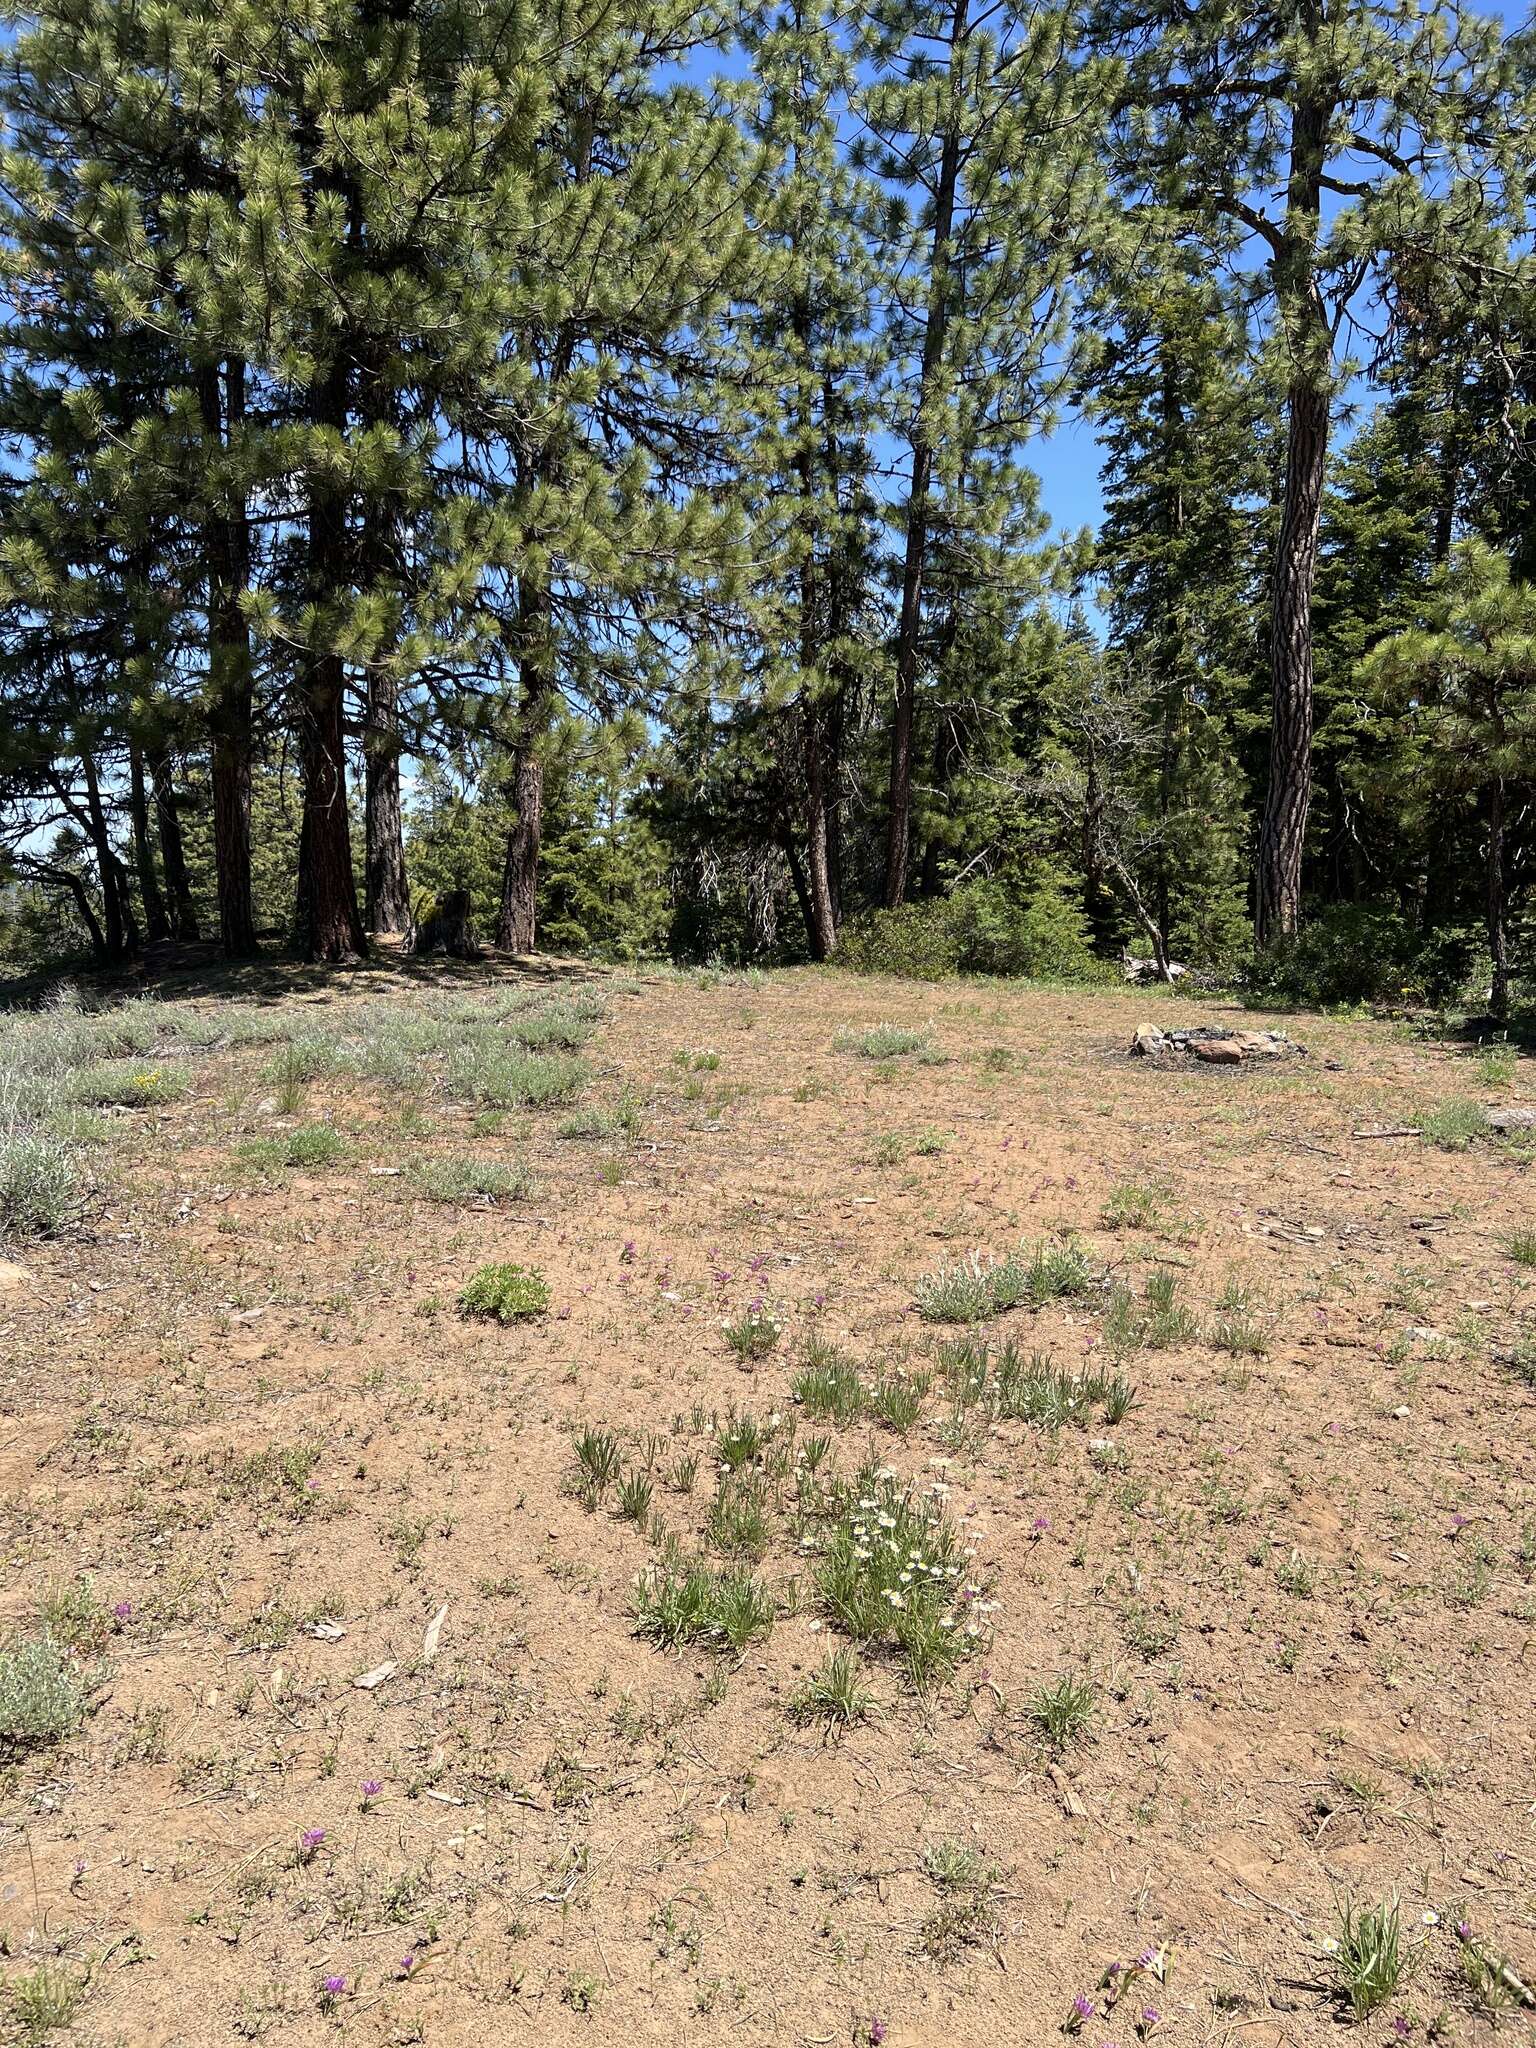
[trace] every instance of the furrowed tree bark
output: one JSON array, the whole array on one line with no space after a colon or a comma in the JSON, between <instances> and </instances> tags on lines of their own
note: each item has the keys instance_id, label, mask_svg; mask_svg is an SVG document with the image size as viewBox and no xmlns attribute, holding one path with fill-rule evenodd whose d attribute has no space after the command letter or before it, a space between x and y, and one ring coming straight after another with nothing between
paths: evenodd
<instances>
[{"instance_id":1,"label":"furrowed tree bark","mask_svg":"<svg viewBox=\"0 0 1536 2048\"><path fill-rule=\"evenodd\" d=\"M137 745L129 744L129 790L133 848L146 936L152 944L171 937L171 926L157 875L149 821L149 808L142 752Z\"/></svg>"},{"instance_id":2,"label":"furrowed tree bark","mask_svg":"<svg viewBox=\"0 0 1536 2048\"><path fill-rule=\"evenodd\" d=\"M837 925L831 887L824 738L824 707L821 693L824 640L832 631L829 586L827 615L823 618L817 555L820 538L817 492L817 437L809 388L813 321L809 295L804 289L795 295L790 323L799 350L800 394L799 438L794 460L804 525L798 580L799 661L801 680L799 716L801 765L805 789L805 868L801 872L787 831L785 842L813 960L829 960L837 945ZM835 470L829 467L827 480L835 491ZM825 580L830 587L832 576L829 563Z\"/></svg>"},{"instance_id":3,"label":"furrowed tree bark","mask_svg":"<svg viewBox=\"0 0 1536 2048\"><path fill-rule=\"evenodd\" d=\"M1275 246L1271 272L1288 355L1287 434L1280 527L1273 581L1270 647L1272 706L1269 781L1259 843L1255 936L1261 949L1283 943L1299 930L1303 854L1310 801L1314 682L1312 612L1331 406L1332 334L1316 275L1323 175L1334 104L1327 88L1301 94L1293 111L1284 229ZM1309 27L1320 35L1322 15L1308 9Z\"/></svg>"},{"instance_id":4,"label":"furrowed tree bark","mask_svg":"<svg viewBox=\"0 0 1536 2048\"><path fill-rule=\"evenodd\" d=\"M249 538L246 504L242 488L234 509L216 505L204 524L203 545L207 564L210 758L216 886L221 950L229 958L250 957L257 952L251 869L251 802L253 675L249 629L238 599L248 580ZM237 357L200 373L196 382L204 434L219 448L226 448L240 427L245 407L245 364Z\"/></svg>"},{"instance_id":5,"label":"furrowed tree bark","mask_svg":"<svg viewBox=\"0 0 1536 2048\"><path fill-rule=\"evenodd\" d=\"M171 761L167 752L158 751L147 757L163 875L173 933L182 943L195 943L201 937L186 860Z\"/></svg>"},{"instance_id":6,"label":"furrowed tree bark","mask_svg":"<svg viewBox=\"0 0 1536 2048\"><path fill-rule=\"evenodd\" d=\"M366 729L364 739L365 777L365 896L368 927L376 932L398 933L406 930L410 915L409 892L404 850L399 762L400 742L397 681L382 663L370 664L367 681Z\"/></svg>"},{"instance_id":7,"label":"furrowed tree bark","mask_svg":"<svg viewBox=\"0 0 1536 2048\"><path fill-rule=\"evenodd\" d=\"M1509 993L1506 828L1507 788L1502 768L1496 766L1484 789L1484 803L1487 819L1486 874L1486 926L1491 959L1490 1014L1500 1025L1508 1021ZM1495 760L1502 760L1508 741L1508 731L1497 683L1487 682L1486 711L1493 732Z\"/></svg>"},{"instance_id":8,"label":"furrowed tree bark","mask_svg":"<svg viewBox=\"0 0 1536 2048\"><path fill-rule=\"evenodd\" d=\"M804 769L806 784L806 914L809 945L813 959L824 962L834 955L838 940L837 917L831 877L831 852L823 706L813 702L805 707Z\"/></svg>"},{"instance_id":9,"label":"furrowed tree bark","mask_svg":"<svg viewBox=\"0 0 1536 2048\"><path fill-rule=\"evenodd\" d=\"M398 676L392 665L394 634L365 662L365 700L363 729L365 841L364 869L365 917L369 930L397 934L409 928L410 902L404 847L400 779L401 738ZM360 538L359 585L371 595L379 597L388 588L396 555L396 504L391 496L377 496L366 506ZM363 427L384 423L398 426L398 405L380 373L377 349L371 346L358 366L354 411Z\"/></svg>"},{"instance_id":10,"label":"furrowed tree bark","mask_svg":"<svg viewBox=\"0 0 1536 2048\"><path fill-rule=\"evenodd\" d=\"M1272 706L1269 781L1259 845L1257 940L1265 948L1295 936L1300 924L1302 862L1311 792L1311 752L1313 721L1313 655L1312 610L1329 422L1328 393L1303 383L1290 390L1285 483L1275 571L1271 635Z\"/></svg>"},{"instance_id":11,"label":"furrowed tree bark","mask_svg":"<svg viewBox=\"0 0 1536 2048\"><path fill-rule=\"evenodd\" d=\"M307 566L311 602L317 607L316 644L305 651L298 681L298 718L303 799L295 931L304 959L339 963L361 957L366 950L353 873L346 789L344 721L345 668L341 654L326 646L326 612L348 580L345 504L338 486L320 468L309 483ZM345 431L349 375L340 355L311 393L313 424Z\"/></svg>"},{"instance_id":12,"label":"furrowed tree bark","mask_svg":"<svg viewBox=\"0 0 1536 2048\"><path fill-rule=\"evenodd\" d=\"M537 887L542 828L543 763L539 748L548 730L556 694L550 629L552 616L549 593L535 578L525 578L519 597L518 636L521 698L512 744L512 769L507 791L515 813L507 844L496 938L498 946L519 955L533 952L536 941Z\"/></svg>"},{"instance_id":13,"label":"furrowed tree bark","mask_svg":"<svg viewBox=\"0 0 1536 2048\"><path fill-rule=\"evenodd\" d=\"M922 615L923 582L929 538L929 491L933 464L932 423L926 410L942 361L949 319L949 245L959 181L961 154L954 69L965 30L969 0L956 0L950 30L951 112L942 143L931 241L929 310L923 338L913 431L911 485L907 508L897 652L897 684L891 731L884 897L885 908L896 908L905 900L910 853L912 752Z\"/></svg>"}]
</instances>

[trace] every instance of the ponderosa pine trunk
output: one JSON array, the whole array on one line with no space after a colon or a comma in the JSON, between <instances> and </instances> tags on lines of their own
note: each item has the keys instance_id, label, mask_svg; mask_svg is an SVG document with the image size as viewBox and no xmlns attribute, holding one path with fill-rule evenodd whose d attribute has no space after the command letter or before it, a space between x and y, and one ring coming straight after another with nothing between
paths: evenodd
<instances>
[{"instance_id":1,"label":"ponderosa pine trunk","mask_svg":"<svg viewBox=\"0 0 1536 2048\"><path fill-rule=\"evenodd\" d=\"M537 886L542 831L543 769L541 747L548 731L556 694L551 634L552 612L549 592L536 578L525 576L519 595L517 626L520 702L511 746L512 766L507 792L515 815L506 846L496 943L516 955L533 952L537 935Z\"/></svg>"},{"instance_id":2,"label":"ponderosa pine trunk","mask_svg":"<svg viewBox=\"0 0 1536 2048\"><path fill-rule=\"evenodd\" d=\"M162 942L171 936L171 926L159 882L150 830L149 807L142 751L137 745L129 743L129 794L133 849L147 940L151 943Z\"/></svg>"},{"instance_id":3,"label":"ponderosa pine trunk","mask_svg":"<svg viewBox=\"0 0 1536 2048\"><path fill-rule=\"evenodd\" d=\"M836 905L832 881L832 845L829 824L825 722L821 703L813 702L805 706L804 770L806 785L806 919L811 955L816 961L826 961L835 954L838 938Z\"/></svg>"},{"instance_id":4,"label":"ponderosa pine trunk","mask_svg":"<svg viewBox=\"0 0 1536 2048\"><path fill-rule=\"evenodd\" d=\"M1306 824L1311 801L1313 708L1313 602L1330 420L1333 335L1316 275L1323 181L1335 104L1325 70L1303 88L1292 110L1284 226L1273 245L1271 272L1288 361L1287 430L1279 532L1273 578L1270 640L1271 730L1268 790L1259 837L1255 936L1261 949L1283 943L1299 931ZM1323 34L1320 9L1303 10L1313 38Z\"/></svg>"},{"instance_id":5,"label":"ponderosa pine trunk","mask_svg":"<svg viewBox=\"0 0 1536 2048\"><path fill-rule=\"evenodd\" d=\"M824 620L820 601L818 551L821 536L818 512L816 439L809 394L805 392L794 461L803 524L798 582L799 657L801 677L799 714L800 764L804 782L805 863L802 869L787 824L782 837L813 960L824 963L836 949L837 927L830 879L828 813L821 690L823 634L830 638L831 569L827 566L828 615ZM794 299L791 320L802 373L808 368L814 340L810 296L802 289Z\"/></svg>"},{"instance_id":6,"label":"ponderosa pine trunk","mask_svg":"<svg viewBox=\"0 0 1536 2048\"><path fill-rule=\"evenodd\" d=\"M345 671L342 655L325 644L325 619L337 593L346 587L348 570L345 507L340 488L319 469L310 480L307 525L307 568L310 599L316 610L317 643L304 651L297 686L297 717L303 790L295 932L304 959L337 963L362 957L366 947L353 872L346 785L344 717ZM346 426L348 382L345 360L339 356L310 395L314 424L343 432Z\"/></svg>"},{"instance_id":7,"label":"ponderosa pine trunk","mask_svg":"<svg viewBox=\"0 0 1536 2048\"><path fill-rule=\"evenodd\" d=\"M515 955L533 952L537 936L537 888L542 829L543 764L538 745L546 731L554 693L544 675L530 676L525 669L524 688L532 692L521 707L508 790L514 813L505 855L496 944Z\"/></svg>"},{"instance_id":8,"label":"ponderosa pine trunk","mask_svg":"<svg viewBox=\"0 0 1536 2048\"><path fill-rule=\"evenodd\" d=\"M251 811L253 668L248 624L239 602L248 578L249 538L247 505L242 487L237 503L213 506L204 525L203 542L207 566L210 761L216 889L221 950L228 958L246 958L257 953L251 866ZM198 393L203 431L218 447L226 446L244 419L245 364L235 357L198 375Z\"/></svg>"},{"instance_id":9,"label":"ponderosa pine trunk","mask_svg":"<svg viewBox=\"0 0 1536 2048\"><path fill-rule=\"evenodd\" d=\"M934 198L928 314L924 332L911 440L912 470L906 516L900 613L898 626L896 694L891 728L884 904L895 909L905 900L910 855L912 755L923 604L923 583L929 544L929 494L933 462L932 425L928 409L942 362L949 319L949 245L959 181L961 147L957 113L952 111L944 134ZM969 0L955 0L950 33L950 75L960 58ZM958 105L958 90L951 85L952 101Z\"/></svg>"},{"instance_id":10,"label":"ponderosa pine trunk","mask_svg":"<svg viewBox=\"0 0 1536 2048\"><path fill-rule=\"evenodd\" d=\"M365 896L367 925L375 932L398 933L406 930L410 919L409 891L404 851L400 777L400 738L397 681L383 662L370 664L367 686L366 728L364 738L365 784Z\"/></svg>"},{"instance_id":11,"label":"ponderosa pine trunk","mask_svg":"<svg viewBox=\"0 0 1536 2048\"><path fill-rule=\"evenodd\" d=\"M171 759L166 751L158 750L147 758L164 883L173 935L183 943L196 943L201 936L186 859Z\"/></svg>"},{"instance_id":12,"label":"ponderosa pine trunk","mask_svg":"<svg viewBox=\"0 0 1536 2048\"><path fill-rule=\"evenodd\" d=\"M1313 675L1312 611L1329 425L1329 392L1304 379L1290 389L1285 478L1273 588L1271 638L1271 735L1268 792L1260 833L1257 900L1257 941L1262 948L1286 941L1299 930L1303 854L1312 783Z\"/></svg>"}]
</instances>

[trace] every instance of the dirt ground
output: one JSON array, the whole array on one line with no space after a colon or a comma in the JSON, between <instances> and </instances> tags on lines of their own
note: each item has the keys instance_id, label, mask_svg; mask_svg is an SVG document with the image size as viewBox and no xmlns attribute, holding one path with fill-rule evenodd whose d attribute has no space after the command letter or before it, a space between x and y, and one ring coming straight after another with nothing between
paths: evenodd
<instances>
[{"instance_id":1,"label":"dirt ground","mask_svg":"<svg viewBox=\"0 0 1536 2048\"><path fill-rule=\"evenodd\" d=\"M0 1303L0 1636L72 1605L97 1683L78 1733L0 1765L0 2030L76 2043L539 2043L1033 2044L1057 2040L1312 2048L1352 2022L1335 1989L1343 1915L1398 1901L1403 1969L1364 2037L1467 2043L1536 2040L1536 1614L1536 1268L1510 1249L1536 1222L1529 1148L1355 1136L1457 1100L1536 1104L1536 1061L1502 1062L1380 1022L1240 1016L1193 995L638 972L561 978L603 1005L586 1047L588 1135L559 1135L569 1104L488 1116L437 1088L330 1070L275 1090L273 1043L189 1051L185 1099L107 1112L84 1229L15 1249ZM878 1466L942 1506L966 1561L974 1630L948 1684L919 1691L878 1641L861 1652L872 1710L840 1733L800 1708L805 1683L846 1640L820 1594L817 1524L791 1512L803 1446L819 1434L822 1476ZM767 1536L742 1551L776 1608L742 1652L637 1635L636 1582L671 1542L723 1569L710 1521L726 1433L743 1413L762 1425ZM969 1334L1133 1383L1128 1413L1036 1425L967 1400L946 1347ZM925 1274L1076 1236L1093 1284L962 1328L920 1314ZM1141 1018L1280 1026L1307 1044L1306 1060L1167 1071L1125 1053ZM901 1365L923 1395L913 1424L811 1418L792 1395L808 1349L850 1359L868 1384ZM423 1001L424 977L381 968L361 983L297 976L227 1003L337 1030L354 1003ZM539 1269L546 1311L508 1326L459 1313L459 1289L497 1260ZM526 1163L528 1186L497 1200L427 1200L423 1159ZM634 1521L611 1486L583 1495L575 1442L606 1429L654 1492ZM346 1148L320 1165L253 1165L248 1147L324 1122ZM1135 1312L1150 1275L1170 1273L1186 1318L1149 1342ZM522 988L513 968L437 975L457 992ZM1088 1702L1072 1728L1049 1725L1064 1673ZM858 1042L881 1024L925 1034L903 1051Z\"/></svg>"}]
</instances>

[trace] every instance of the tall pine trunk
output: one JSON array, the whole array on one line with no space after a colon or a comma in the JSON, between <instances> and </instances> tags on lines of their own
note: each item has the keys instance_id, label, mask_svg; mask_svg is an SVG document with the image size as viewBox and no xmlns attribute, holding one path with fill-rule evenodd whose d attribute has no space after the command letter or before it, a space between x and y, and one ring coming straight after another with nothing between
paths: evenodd
<instances>
[{"instance_id":1,"label":"tall pine trunk","mask_svg":"<svg viewBox=\"0 0 1536 2048\"><path fill-rule=\"evenodd\" d=\"M295 933L299 947L306 960L336 962L359 958L366 949L353 872L346 787L344 719L345 671L342 655L325 645L329 610L349 579L345 504L339 486L321 469L310 480L307 531L307 571L317 642L304 651L298 683L297 712L303 791ZM349 378L341 355L311 392L313 423L345 432Z\"/></svg>"},{"instance_id":2,"label":"tall pine trunk","mask_svg":"<svg viewBox=\"0 0 1536 2048\"><path fill-rule=\"evenodd\" d=\"M174 937L184 943L195 943L201 937L187 865L170 757L163 749L147 757L165 890Z\"/></svg>"},{"instance_id":3,"label":"tall pine trunk","mask_svg":"<svg viewBox=\"0 0 1536 2048\"><path fill-rule=\"evenodd\" d=\"M819 603L817 554L820 532L817 504L817 461L809 382L813 321L809 294L801 289L792 307L792 330L796 340L803 398L795 463L804 528L798 583L800 690L800 749L805 791L804 823L806 846L804 869L799 868L788 829L784 840L813 960L827 961L837 946L837 924L830 875L830 846L824 740L824 708L820 690L824 633L830 640L832 568L827 568L828 614L824 621ZM829 480L835 490L836 472L829 464Z\"/></svg>"},{"instance_id":4,"label":"tall pine trunk","mask_svg":"<svg viewBox=\"0 0 1536 2048\"><path fill-rule=\"evenodd\" d=\"M150 830L149 807L142 750L135 744L129 743L129 797L134 859L143 911L146 938L152 943L161 942L171 936L171 926L159 882Z\"/></svg>"},{"instance_id":5,"label":"tall pine trunk","mask_svg":"<svg viewBox=\"0 0 1536 2048\"><path fill-rule=\"evenodd\" d=\"M905 900L910 856L912 755L923 604L923 584L929 541L929 494L933 465L932 426L928 408L942 363L949 319L949 246L960 173L959 92L954 76L964 38L969 0L955 0L949 39L951 108L942 144L932 227L928 316L925 326L911 439L912 471L906 516L900 615L898 624L896 692L890 742L887 840L883 894L886 908L896 908Z\"/></svg>"},{"instance_id":6,"label":"tall pine trunk","mask_svg":"<svg viewBox=\"0 0 1536 2048\"><path fill-rule=\"evenodd\" d=\"M1290 389L1285 477L1273 590L1270 656L1272 693L1269 780L1259 845L1256 937L1261 948L1285 941L1299 930L1303 854L1312 783L1313 673L1312 610L1331 403L1326 389L1304 380Z\"/></svg>"},{"instance_id":7,"label":"tall pine trunk","mask_svg":"<svg viewBox=\"0 0 1536 2048\"><path fill-rule=\"evenodd\" d=\"M537 889L542 830L543 764L540 748L549 728L556 695L551 633L552 615L549 591L536 577L525 575L520 589L517 628L520 702L512 742L512 768L507 790L515 815L506 846L496 941L499 946L518 955L533 952L536 943Z\"/></svg>"},{"instance_id":8,"label":"tall pine trunk","mask_svg":"<svg viewBox=\"0 0 1536 2048\"><path fill-rule=\"evenodd\" d=\"M1272 275L1288 359L1287 432L1279 534L1273 579L1270 646L1272 704L1269 782L1259 840L1255 935L1261 948L1283 943L1299 930L1303 858L1312 779L1313 671L1312 611L1330 420L1333 338L1316 275L1323 177L1335 101L1326 83L1303 89L1292 111L1285 226L1274 247ZM1308 9L1308 29L1315 39L1321 32L1321 12Z\"/></svg>"},{"instance_id":9,"label":"tall pine trunk","mask_svg":"<svg viewBox=\"0 0 1536 2048\"><path fill-rule=\"evenodd\" d=\"M397 680L384 662L369 664L364 745L365 777L365 895L367 924L374 932L399 933L407 929L410 914L409 893L404 851L399 761L400 741Z\"/></svg>"},{"instance_id":10,"label":"tall pine trunk","mask_svg":"<svg viewBox=\"0 0 1536 2048\"><path fill-rule=\"evenodd\" d=\"M251 804L253 673L249 628L239 600L248 578L249 542L247 510L242 485L236 506L215 505L206 521L203 538L207 566L210 758L216 886L221 951L229 958L249 957L257 951L251 868ZM197 378L203 432L218 446L226 447L244 420L245 364L233 357L223 367L206 370Z\"/></svg>"},{"instance_id":11,"label":"tall pine trunk","mask_svg":"<svg viewBox=\"0 0 1536 2048\"><path fill-rule=\"evenodd\" d=\"M804 767L806 787L806 908L808 936L812 957L819 962L832 958L838 941L837 909L832 877L832 838L829 822L829 804L824 706L814 700L804 708Z\"/></svg>"},{"instance_id":12,"label":"tall pine trunk","mask_svg":"<svg viewBox=\"0 0 1536 2048\"><path fill-rule=\"evenodd\" d=\"M401 744L399 678L392 664L396 639L392 630L385 642L373 650L365 665L365 698L363 735L365 839L364 876L366 925L373 932L404 933L411 919L404 846L400 777ZM383 597L395 563L397 506L393 496L380 493L367 504L360 529L359 587L374 598ZM383 424L398 426L398 403L380 373L377 347L369 344L358 364L353 412L362 431Z\"/></svg>"}]
</instances>

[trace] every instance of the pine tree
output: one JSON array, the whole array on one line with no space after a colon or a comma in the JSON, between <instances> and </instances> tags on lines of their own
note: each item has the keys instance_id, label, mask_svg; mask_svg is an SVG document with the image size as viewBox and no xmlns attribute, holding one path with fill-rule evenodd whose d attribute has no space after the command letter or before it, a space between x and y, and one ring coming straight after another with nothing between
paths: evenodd
<instances>
[{"instance_id":1,"label":"pine tree","mask_svg":"<svg viewBox=\"0 0 1536 2048\"><path fill-rule=\"evenodd\" d=\"M877 321L881 279L873 242L881 195L850 163L840 137L857 76L861 44L840 38L837 16L822 5L790 0L747 30L746 49L753 65L745 118L770 167L756 186L755 236L770 258L759 295L743 312L738 377L744 396L745 459L739 486L752 523L751 555L761 570L748 597L741 684L771 729L767 771L786 812L776 828L804 908L810 954L824 960L835 951L843 912L842 791L848 730L882 656L877 509L870 476L886 360Z\"/></svg>"},{"instance_id":2,"label":"pine tree","mask_svg":"<svg viewBox=\"0 0 1536 2048\"><path fill-rule=\"evenodd\" d=\"M1048 420L1059 377L1070 281L1098 202L1092 117L1098 81L1095 66L1078 62L1065 11L998 9L970 0L889 0L878 10L877 73L858 105L872 139L868 160L903 202L892 220L890 341L903 373L894 422L906 448L895 690L890 736L884 901L894 907L906 898L911 854L915 733L920 681L931 671L935 623L928 600L936 546L959 562L973 539L984 544L1003 530L1017 486L1016 450Z\"/></svg>"},{"instance_id":3,"label":"pine tree","mask_svg":"<svg viewBox=\"0 0 1536 2048\"><path fill-rule=\"evenodd\" d=\"M1242 909L1247 805L1238 741L1253 688L1257 646L1256 531L1264 481L1258 427L1260 398L1252 379L1232 373L1242 349L1240 310L1187 244L1107 279L1102 301L1115 320L1088 386L1104 452L1104 517L1094 554L1113 650L1121 665L1135 669L1156 708L1159 742L1143 756L1142 807L1158 822L1144 894L1157 928L1160 952L1214 965L1231 959Z\"/></svg>"},{"instance_id":4,"label":"pine tree","mask_svg":"<svg viewBox=\"0 0 1536 2048\"><path fill-rule=\"evenodd\" d=\"M1469 14L1364 0L1310 0L1279 6L1183 5L1181 0L1101 0L1087 11L1092 38L1125 58L1114 151L1126 206L1151 205L1247 234L1258 248L1275 373L1285 392L1286 441L1279 527L1269 604L1272 696L1269 784L1259 842L1257 928L1261 945L1285 939L1298 928L1311 775L1313 676L1312 599L1330 427L1340 371L1337 343L1352 306L1385 257L1412 247L1450 260L1515 170L1515 145L1506 117L1512 69L1501 53L1498 26Z\"/></svg>"},{"instance_id":5,"label":"pine tree","mask_svg":"<svg viewBox=\"0 0 1536 2048\"><path fill-rule=\"evenodd\" d=\"M1509 955L1510 835L1512 798L1536 779L1536 586L1513 582L1508 558L1477 539L1459 543L1419 625L1382 641L1361 663L1361 679L1395 696L1429 779L1449 789L1473 787L1477 793L1484 826L1484 919L1492 971L1489 1012L1499 1024L1508 1020L1511 970Z\"/></svg>"}]
</instances>

